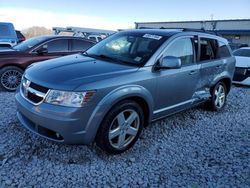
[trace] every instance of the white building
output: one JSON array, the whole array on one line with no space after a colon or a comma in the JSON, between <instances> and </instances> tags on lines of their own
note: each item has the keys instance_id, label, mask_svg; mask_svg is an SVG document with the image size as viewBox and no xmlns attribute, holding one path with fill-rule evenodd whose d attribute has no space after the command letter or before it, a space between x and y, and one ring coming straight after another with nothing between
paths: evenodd
<instances>
[{"instance_id":1,"label":"white building","mask_svg":"<svg viewBox=\"0 0 250 188\"><path fill-rule=\"evenodd\" d=\"M229 42L235 43L248 44L250 47L250 19L236 19L232 20L218 20L196 21L189 21L167 22L136 22L135 24L137 29L142 28L166 28L164 29L171 28L186 28L199 29L212 30L219 34L228 39Z\"/></svg>"}]
</instances>

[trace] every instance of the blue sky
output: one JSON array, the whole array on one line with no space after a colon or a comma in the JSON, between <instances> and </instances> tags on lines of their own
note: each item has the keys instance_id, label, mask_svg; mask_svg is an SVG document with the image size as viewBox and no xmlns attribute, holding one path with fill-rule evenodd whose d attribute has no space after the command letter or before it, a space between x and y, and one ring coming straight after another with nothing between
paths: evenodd
<instances>
[{"instance_id":1,"label":"blue sky","mask_svg":"<svg viewBox=\"0 0 250 188\"><path fill-rule=\"evenodd\" d=\"M134 26L134 22L147 21L169 21L192 20L206 20L211 19L212 14L214 19L229 19L250 18L250 0L239 0L235 1L229 0L188 0L190 1L178 0L172 1L166 0L125 0L121 1L115 0L107 0L103 1L93 0L74 0L70 1L60 0L0 0L0 21L14 21L18 27L26 27L34 25L38 25L47 27L56 26L68 26L71 22L75 26L94 27L101 27L107 29L113 29L122 27L127 28ZM46 18L46 23L42 20Z\"/></svg>"}]
</instances>

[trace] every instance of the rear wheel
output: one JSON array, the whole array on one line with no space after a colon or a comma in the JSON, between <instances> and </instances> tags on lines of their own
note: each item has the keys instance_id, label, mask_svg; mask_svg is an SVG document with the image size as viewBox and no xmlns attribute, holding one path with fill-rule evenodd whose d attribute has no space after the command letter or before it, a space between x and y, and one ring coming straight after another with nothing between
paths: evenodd
<instances>
[{"instance_id":1,"label":"rear wheel","mask_svg":"<svg viewBox=\"0 0 250 188\"><path fill-rule=\"evenodd\" d=\"M17 67L13 66L7 66L9 67L5 67L0 70L0 88L1 90L10 91L15 91L19 85L20 84L23 72L23 70Z\"/></svg>"},{"instance_id":2,"label":"rear wheel","mask_svg":"<svg viewBox=\"0 0 250 188\"><path fill-rule=\"evenodd\" d=\"M214 87L212 90L211 94L212 94L211 100L209 101L208 105L211 110L218 111L222 109L226 104L227 93L227 89L224 83L222 82L218 82Z\"/></svg>"},{"instance_id":3,"label":"rear wheel","mask_svg":"<svg viewBox=\"0 0 250 188\"><path fill-rule=\"evenodd\" d=\"M144 122L144 116L143 111L139 105L133 101L129 100L126 100L119 103L114 107L111 110L107 115L104 120L98 131L96 138L96 142L99 147L103 150L109 153L114 154L118 154L123 152L127 150L132 147L137 140L141 132Z\"/></svg>"}]
</instances>

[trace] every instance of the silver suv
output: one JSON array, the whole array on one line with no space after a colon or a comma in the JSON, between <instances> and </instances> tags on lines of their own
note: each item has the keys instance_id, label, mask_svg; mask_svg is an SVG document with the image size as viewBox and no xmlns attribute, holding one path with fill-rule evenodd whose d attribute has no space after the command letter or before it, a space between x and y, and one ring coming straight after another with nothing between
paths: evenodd
<instances>
[{"instance_id":1,"label":"silver suv","mask_svg":"<svg viewBox=\"0 0 250 188\"><path fill-rule=\"evenodd\" d=\"M21 85L16 94L16 99L18 110L17 114L20 121L25 127L35 133L54 141L72 144L88 144L94 141L102 149L109 153L118 154L130 148L137 140L143 128L151 122L199 104L206 102L211 109L218 111L225 106L227 94L230 90L235 64L235 60L226 40L220 37L203 32L172 31L156 29L142 29L119 32L103 40L85 52L51 60L31 65L24 74Z\"/></svg>"}]
</instances>

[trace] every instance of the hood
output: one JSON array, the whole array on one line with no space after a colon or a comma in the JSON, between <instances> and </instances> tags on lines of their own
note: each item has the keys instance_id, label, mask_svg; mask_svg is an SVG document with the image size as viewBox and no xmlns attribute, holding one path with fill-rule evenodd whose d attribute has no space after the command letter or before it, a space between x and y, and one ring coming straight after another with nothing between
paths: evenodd
<instances>
[{"instance_id":1,"label":"hood","mask_svg":"<svg viewBox=\"0 0 250 188\"><path fill-rule=\"evenodd\" d=\"M236 67L249 68L250 66L250 57L235 56L236 60L236 66L235 64Z\"/></svg>"},{"instance_id":2,"label":"hood","mask_svg":"<svg viewBox=\"0 0 250 188\"><path fill-rule=\"evenodd\" d=\"M1 57L1 56L5 55L10 56L8 55L19 54L24 53L13 49L9 47L0 47L0 59Z\"/></svg>"},{"instance_id":3,"label":"hood","mask_svg":"<svg viewBox=\"0 0 250 188\"><path fill-rule=\"evenodd\" d=\"M60 58L53 59L38 63L33 64L26 70L25 75L26 78L38 84L49 88L61 90L69 90L71 91L82 85L90 83L95 82L124 74L128 74L130 72L138 71L138 67L136 67L105 61L99 60L81 55L80 53L75 55L71 55Z\"/></svg>"}]
</instances>

